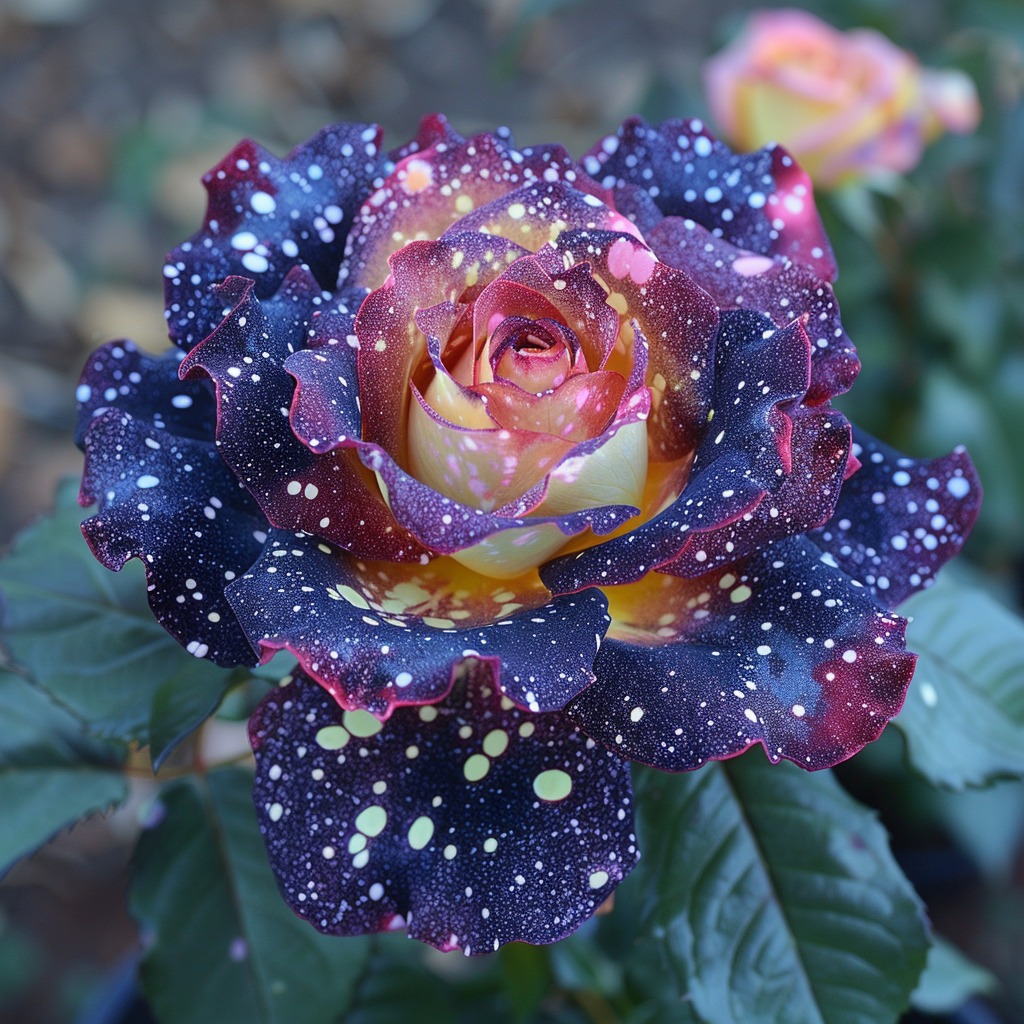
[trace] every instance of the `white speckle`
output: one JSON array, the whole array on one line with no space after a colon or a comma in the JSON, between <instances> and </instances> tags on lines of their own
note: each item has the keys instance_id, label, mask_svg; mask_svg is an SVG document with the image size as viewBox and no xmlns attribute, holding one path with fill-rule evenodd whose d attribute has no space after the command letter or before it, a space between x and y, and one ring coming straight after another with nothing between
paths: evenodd
<instances>
[{"instance_id":1,"label":"white speckle","mask_svg":"<svg viewBox=\"0 0 1024 1024\"><path fill-rule=\"evenodd\" d=\"M800 704L794 704L792 707L792 711L793 715L799 718L803 717L806 713L806 710L804 706Z\"/></svg>"},{"instance_id":2,"label":"white speckle","mask_svg":"<svg viewBox=\"0 0 1024 1024\"><path fill-rule=\"evenodd\" d=\"M136 484L140 489L148 489L158 486L160 482L158 478L150 474L144 474L137 479Z\"/></svg>"},{"instance_id":3,"label":"white speckle","mask_svg":"<svg viewBox=\"0 0 1024 1024\"><path fill-rule=\"evenodd\" d=\"M929 681L924 681L919 684L918 689L922 700L927 707L935 707L938 702L938 695L933 685Z\"/></svg>"},{"instance_id":4,"label":"white speckle","mask_svg":"<svg viewBox=\"0 0 1024 1024\"><path fill-rule=\"evenodd\" d=\"M254 233L247 231L242 231L233 236L231 240L231 244L232 248L241 251L251 250L259 244L259 240Z\"/></svg>"},{"instance_id":5,"label":"white speckle","mask_svg":"<svg viewBox=\"0 0 1024 1024\"><path fill-rule=\"evenodd\" d=\"M272 196L265 192L261 191L256 191L250 199L250 204L253 210L258 214L265 215L273 213L276 208L276 201Z\"/></svg>"},{"instance_id":6,"label":"white speckle","mask_svg":"<svg viewBox=\"0 0 1024 1024\"><path fill-rule=\"evenodd\" d=\"M947 491L955 498L961 499L967 496L971 489L969 481L963 477L958 477L954 476L947 482L946 487Z\"/></svg>"},{"instance_id":7,"label":"white speckle","mask_svg":"<svg viewBox=\"0 0 1024 1024\"><path fill-rule=\"evenodd\" d=\"M371 884L368 893L371 900L378 901L384 896L384 888L382 884L378 882Z\"/></svg>"},{"instance_id":8,"label":"white speckle","mask_svg":"<svg viewBox=\"0 0 1024 1024\"><path fill-rule=\"evenodd\" d=\"M247 252L242 258L242 263L245 268L253 273L265 273L269 268L269 262L265 257L254 252Z\"/></svg>"}]
</instances>

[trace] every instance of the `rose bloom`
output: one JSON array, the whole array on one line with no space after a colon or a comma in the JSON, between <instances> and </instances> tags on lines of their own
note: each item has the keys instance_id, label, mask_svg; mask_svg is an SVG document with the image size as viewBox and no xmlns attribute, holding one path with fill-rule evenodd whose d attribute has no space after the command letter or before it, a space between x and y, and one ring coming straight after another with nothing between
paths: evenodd
<instances>
[{"instance_id":1,"label":"rose bloom","mask_svg":"<svg viewBox=\"0 0 1024 1024\"><path fill-rule=\"evenodd\" d=\"M917 462L856 431L830 403L859 371L829 283L836 272L806 176L781 148L736 156L695 121L628 122L577 162L556 144L517 149L506 130L465 139L433 115L411 143L387 155L376 128L344 124L327 129L282 160L245 141L205 177L210 202L203 229L169 255L164 270L171 353L154 359L121 340L94 353L79 384L80 438L86 457L81 503L100 506L82 528L98 559L113 569L142 558L153 612L190 653L225 666L252 665L285 648L298 662L290 681L267 696L251 720L257 814L284 898L319 930L340 935L399 928L440 948L485 953L509 941L550 942L568 934L600 906L636 863L629 761L682 772L760 745L769 757L817 770L841 761L875 738L900 707L915 664L894 607L958 550L977 512L981 491L966 453Z\"/></svg>"},{"instance_id":2,"label":"rose bloom","mask_svg":"<svg viewBox=\"0 0 1024 1024\"><path fill-rule=\"evenodd\" d=\"M737 39L705 65L706 94L715 123L727 139L740 148L751 149L773 140L784 142L818 186L829 187L882 171L904 172L918 164L925 144L945 131L966 133L976 128L981 112L973 82L959 70L922 70L914 57L874 30L860 29L842 33L804 10L785 9L752 13Z\"/></svg>"}]
</instances>

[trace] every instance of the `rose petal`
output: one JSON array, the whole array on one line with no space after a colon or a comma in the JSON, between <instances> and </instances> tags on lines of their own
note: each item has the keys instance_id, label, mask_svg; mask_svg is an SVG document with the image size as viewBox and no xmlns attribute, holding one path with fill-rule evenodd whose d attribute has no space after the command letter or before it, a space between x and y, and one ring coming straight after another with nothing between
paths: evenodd
<instances>
[{"instance_id":1,"label":"rose petal","mask_svg":"<svg viewBox=\"0 0 1024 1024\"><path fill-rule=\"evenodd\" d=\"M812 380L806 401L816 404L847 391L859 373L860 365L854 346L840 320L839 309L831 286L802 264L782 256L758 256L734 247L700 225L681 217L667 217L648 232L647 240L660 259L687 272L702 286L722 309L747 308L768 314L779 327L803 316L812 341Z\"/></svg>"},{"instance_id":2,"label":"rose petal","mask_svg":"<svg viewBox=\"0 0 1024 1024\"><path fill-rule=\"evenodd\" d=\"M458 224L458 230L464 232L478 232L508 239L534 253L555 242L564 230L585 229L634 234L638 231L632 223L591 191L558 180L550 181L545 180L530 183L512 192L505 194L468 214ZM585 177L579 184L600 193Z\"/></svg>"},{"instance_id":3,"label":"rose petal","mask_svg":"<svg viewBox=\"0 0 1024 1024\"><path fill-rule=\"evenodd\" d=\"M453 303L469 289L489 282L525 251L502 239L470 234L452 236L438 241L410 243L391 257L391 274L386 283L366 297L355 319L354 332L359 342L358 377L365 441L381 446L402 464L407 464L407 438L404 430L409 398L409 383L424 354L424 337L416 322L416 313L446 300Z\"/></svg>"},{"instance_id":4,"label":"rose petal","mask_svg":"<svg viewBox=\"0 0 1024 1024\"><path fill-rule=\"evenodd\" d=\"M703 576L713 568L756 553L773 541L804 532L820 525L832 516L842 487L851 445L851 428L844 416L835 410L810 410L800 407L792 412L792 433L790 439L791 467L768 496L742 517L718 529L692 534L679 556L660 567L659 571L689 577Z\"/></svg>"},{"instance_id":5,"label":"rose petal","mask_svg":"<svg viewBox=\"0 0 1024 1024\"><path fill-rule=\"evenodd\" d=\"M290 431L288 415L296 383L283 366L291 352L301 348L311 322L322 304L321 294L308 274L295 269L277 296L262 303L256 298L252 282L235 277L216 290L220 301L229 306L220 327L185 358L179 371L185 380L204 374L216 384L218 408L217 440L221 457L234 470L275 526L315 533L365 556L409 561L421 558L425 549L396 523L373 482L348 450L316 455ZM334 307L334 318L351 317L342 307ZM330 386L340 394L344 391L336 380Z\"/></svg>"},{"instance_id":6,"label":"rose petal","mask_svg":"<svg viewBox=\"0 0 1024 1024\"><path fill-rule=\"evenodd\" d=\"M112 406L96 413L84 438L85 464L80 500L83 505L98 503L100 511L82 524L83 533L97 558L110 569L119 571L130 558L139 558L145 565L149 604L159 622L190 653L224 666L253 665L257 650L250 645L225 597L225 585L256 561L269 527L255 503L220 460L212 439L203 441L173 433L158 420L145 421ZM176 361L161 360L166 372L161 392L171 392L171 374L176 381ZM196 393L202 389L178 384L179 391Z\"/></svg>"},{"instance_id":7,"label":"rose petal","mask_svg":"<svg viewBox=\"0 0 1024 1024\"><path fill-rule=\"evenodd\" d=\"M639 118L631 118L612 136L607 137L585 155L582 166L615 195L618 207L628 213L633 190L641 190L653 201L662 215L690 218L737 247L764 255L781 255L810 268L822 280L833 281L837 269L826 234L814 208L810 180L782 147L770 147L748 155L735 154L711 135L700 121L668 120L654 128ZM641 222L640 229L645 232L654 224Z\"/></svg>"},{"instance_id":8,"label":"rose petal","mask_svg":"<svg viewBox=\"0 0 1024 1024\"><path fill-rule=\"evenodd\" d=\"M712 381L709 372L719 318L714 302L686 273L653 260L653 255L646 245L630 236L589 230L565 232L558 240L558 250L570 254L576 260L589 262L611 292L606 300L619 314L625 325L634 319L649 343L647 380L654 394L649 422L651 459L670 462L691 452L706 424Z\"/></svg>"},{"instance_id":9,"label":"rose petal","mask_svg":"<svg viewBox=\"0 0 1024 1024\"><path fill-rule=\"evenodd\" d=\"M962 447L942 458L920 461L907 457L861 431L854 431L854 453L862 464L843 487L832 521L810 535L844 571L857 579L893 607L913 593L930 585L939 569L960 550L980 511L982 489L974 466Z\"/></svg>"},{"instance_id":10,"label":"rose petal","mask_svg":"<svg viewBox=\"0 0 1024 1024\"><path fill-rule=\"evenodd\" d=\"M560 145L516 151L508 134L482 134L465 141L438 124L428 126L421 139L423 143L404 153L393 171L362 207L352 237L344 271L347 282L370 288L379 287L387 277L389 257L411 241L440 238L447 228L479 209L514 193L521 187L535 181L566 181L579 189L599 191ZM494 232L512 238L508 232Z\"/></svg>"},{"instance_id":11,"label":"rose petal","mask_svg":"<svg viewBox=\"0 0 1024 1024\"><path fill-rule=\"evenodd\" d=\"M216 408L213 390L206 381L184 382L179 380L178 369L181 353L173 349L158 358L143 353L129 339L108 343L92 353L83 371L76 393L78 412L75 443L81 449L91 420L99 411L112 406L179 436L206 440L213 438L216 424Z\"/></svg>"},{"instance_id":12,"label":"rose petal","mask_svg":"<svg viewBox=\"0 0 1024 1024\"><path fill-rule=\"evenodd\" d=\"M414 399L409 418L410 444L410 469L413 477L444 495L470 507L491 511L511 503L540 482L574 446L575 438L515 428L466 429L438 417L414 388ZM553 395L538 400L547 408ZM525 408L525 419L540 419ZM565 424L570 431L576 424L571 421Z\"/></svg>"},{"instance_id":13,"label":"rose petal","mask_svg":"<svg viewBox=\"0 0 1024 1024\"><path fill-rule=\"evenodd\" d=\"M608 304L605 290L593 277L591 268L588 263L566 266L566 257L561 249L548 245L534 254L517 259L504 274L502 280L515 282L540 294L557 310L556 317L573 331L583 351L587 367L592 371L609 368L609 358L620 339L620 320L618 312Z\"/></svg>"},{"instance_id":14,"label":"rose petal","mask_svg":"<svg viewBox=\"0 0 1024 1024\"><path fill-rule=\"evenodd\" d=\"M685 489L673 503L651 519L626 534L576 553L557 558L540 569L542 581L554 593L570 593L581 587L630 583L676 558L692 536L723 528L753 510L790 470L791 421L779 408L803 396L807 387L810 357L807 337L799 322L776 330L765 316L733 310L723 314L716 348L715 393L704 436L699 445Z\"/></svg>"},{"instance_id":15,"label":"rose petal","mask_svg":"<svg viewBox=\"0 0 1024 1024\"><path fill-rule=\"evenodd\" d=\"M257 761L255 804L273 868L285 899L295 911L324 933L344 935L407 928L409 935L445 950L460 948L465 954L487 953L512 940L544 944L564 937L592 915L637 861L628 768L613 755L596 748L560 714L529 715L503 704L482 667L468 673L444 705L399 710L376 734L347 730L345 714L317 687L301 677L266 697L250 723L250 734Z\"/></svg>"},{"instance_id":16,"label":"rose petal","mask_svg":"<svg viewBox=\"0 0 1024 1024\"><path fill-rule=\"evenodd\" d=\"M648 620L635 641L607 638L594 665L598 680L569 706L569 712L586 732L623 756L672 771L695 769L708 760L728 758L759 742L772 762L784 757L808 769L825 768L844 760L876 737L900 709L916 659L904 650L905 621L875 603L870 593L833 566L805 537L780 541L754 557L697 580L649 583L647 596L632 609L635 617Z\"/></svg>"},{"instance_id":17,"label":"rose petal","mask_svg":"<svg viewBox=\"0 0 1024 1024\"><path fill-rule=\"evenodd\" d=\"M388 164L379 151L381 132L376 126L339 124L323 130L281 160L247 139L202 178L209 195L203 229L168 254L164 270L168 326L172 341L188 351L218 325L223 315L221 300L209 287L235 274L254 278L256 295L262 299L274 295L290 269L304 263L322 287L332 289L356 206L381 178Z\"/></svg>"},{"instance_id":18,"label":"rose petal","mask_svg":"<svg viewBox=\"0 0 1024 1024\"><path fill-rule=\"evenodd\" d=\"M443 144L450 148L461 145L466 139L452 127L446 115L436 112L425 115L421 118L416 136L404 145L392 151L390 155L395 164L412 154L439 144ZM500 138L508 139L510 135L509 129L497 128L495 134Z\"/></svg>"},{"instance_id":19,"label":"rose petal","mask_svg":"<svg viewBox=\"0 0 1024 1024\"><path fill-rule=\"evenodd\" d=\"M399 705L434 702L448 694L457 667L468 658L484 659L492 665L501 692L520 705L533 711L558 709L592 682L591 666L608 622L604 596L595 588L574 597L551 600L544 590L534 585L518 602L516 594L445 559L417 569L379 562L367 564L304 536L275 533L262 558L230 587L229 599L252 643L268 657L281 648L293 652L307 672L323 684L343 708L362 708L384 717Z\"/></svg>"}]
</instances>

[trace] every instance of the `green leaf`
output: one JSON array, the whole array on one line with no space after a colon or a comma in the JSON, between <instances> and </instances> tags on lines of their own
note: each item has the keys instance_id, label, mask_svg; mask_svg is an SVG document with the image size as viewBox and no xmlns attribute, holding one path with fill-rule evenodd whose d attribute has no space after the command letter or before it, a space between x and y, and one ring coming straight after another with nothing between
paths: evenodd
<instances>
[{"instance_id":1,"label":"green leaf","mask_svg":"<svg viewBox=\"0 0 1024 1024\"><path fill-rule=\"evenodd\" d=\"M503 986L505 998L511 1009L511 1018L514 1024L526 1024L537 1019L537 1012L548 991L551 981L551 970L548 958L548 950L542 947L519 943L510 943L501 951L500 958L503 976Z\"/></svg>"},{"instance_id":2,"label":"green leaf","mask_svg":"<svg viewBox=\"0 0 1024 1024\"><path fill-rule=\"evenodd\" d=\"M908 629L907 646L920 657L903 710L894 721L906 737L909 758L913 766L933 782L953 788L984 784L1002 776L1024 776L1024 622L981 590L944 575L932 588L909 599L899 610L913 619Z\"/></svg>"},{"instance_id":3,"label":"green leaf","mask_svg":"<svg viewBox=\"0 0 1024 1024\"><path fill-rule=\"evenodd\" d=\"M142 836L138 848L131 906L149 942L140 973L145 990L162 1024L323 1024L344 1019L370 947L364 940L325 937L291 912L281 898L267 861L251 802L252 774L238 768L228 768L170 786L161 797L163 816L157 825Z\"/></svg>"},{"instance_id":4,"label":"green leaf","mask_svg":"<svg viewBox=\"0 0 1024 1024\"><path fill-rule=\"evenodd\" d=\"M928 954L926 967L912 996L912 1006L919 1012L936 1015L944 1015L956 1011L971 997L977 995L992 995L998 988L998 982L991 973L968 959L953 946L940 938L936 939Z\"/></svg>"},{"instance_id":5,"label":"green leaf","mask_svg":"<svg viewBox=\"0 0 1024 1024\"><path fill-rule=\"evenodd\" d=\"M0 566L2 640L18 663L61 704L86 721L95 734L152 744L154 762L160 763L172 745L202 722L214 710L231 681L230 673L186 654L155 620L146 601L146 584L141 564L134 559L119 573L112 573L95 560L81 535L79 524L83 515L74 498L75 488L68 482L59 491L56 511L22 533Z\"/></svg>"},{"instance_id":6,"label":"green leaf","mask_svg":"<svg viewBox=\"0 0 1024 1024\"><path fill-rule=\"evenodd\" d=\"M608 955L597 943L580 931L566 939L553 945L550 951L551 963L555 978L561 988L571 991L589 991L608 997L616 997L622 993L624 985L622 965Z\"/></svg>"},{"instance_id":7,"label":"green leaf","mask_svg":"<svg viewBox=\"0 0 1024 1024\"><path fill-rule=\"evenodd\" d=\"M639 772L643 859L640 868L644 896L643 927L664 959L666 984L690 1000L697 1015L710 1024L748 1024L752 1021L785 1021L789 1024L880 1024L895 1020L906 1004L924 965L927 939L921 904L890 855L886 835L873 814L852 801L828 772L809 774L788 763L771 766L757 752L677 777Z\"/></svg>"},{"instance_id":8,"label":"green leaf","mask_svg":"<svg viewBox=\"0 0 1024 1024\"><path fill-rule=\"evenodd\" d=\"M120 746L100 743L87 736L78 720L55 705L29 681L0 670L0 810L0 876L19 859L35 850L62 828L87 815L121 803L128 788L118 768L124 752Z\"/></svg>"}]
</instances>

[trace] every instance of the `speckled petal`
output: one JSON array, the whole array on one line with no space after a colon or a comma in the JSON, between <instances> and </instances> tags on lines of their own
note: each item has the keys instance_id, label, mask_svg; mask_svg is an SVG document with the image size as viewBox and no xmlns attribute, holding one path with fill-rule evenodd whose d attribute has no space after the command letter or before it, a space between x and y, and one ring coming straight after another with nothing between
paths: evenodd
<instances>
[{"instance_id":1,"label":"speckled petal","mask_svg":"<svg viewBox=\"0 0 1024 1024\"><path fill-rule=\"evenodd\" d=\"M637 861L628 767L613 754L596 746L559 714L529 715L502 702L484 667L466 672L444 704L399 710L373 734L364 721L352 722L321 689L302 677L266 697L249 724L257 765L254 799L261 828L282 893L293 910L323 933L344 935L399 929L442 950L460 949L467 955L491 952L507 942L550 943L572 932L604 902Z\"/></svg>"},{"instance_id":2,"label":"speckled petal","mask_svg":"<svg viewBox=\"0 0 1024 1024\"><path fill-rule=\"evenodd\" d=\"M905 621L876 603L871 594L833 566L831 558L804 538L791 538L772 545L757 556L698 580L664 580L663 588L652 587L646 625L631 639L606 638L595 664L598 679L568 709L583 730L624 757L674 771L695 769L710 759L728 758L760 742L772 762L784 757L808 769L824 769L845 759L876 738L901 706L916 660L904 650ZM676 639L667 639L656 625L672 617Z\"/></svg>"},{"instance_id":3,"label":"speckled petal","mask_svg":"<svg viewBox=\"0 0 1024 1024\"><path fill-rule=\"evenodd\" d=\"M930 585L939 569L960 550L979 513L983 491L971 459L962 448L935 460L914 460L860 431L854 430L854 453L862 464L843 487L832 521L811 534L812 539L826 550L844 570L878 595L879 599L893 607L918 590Z\"/></svg>"},{"instance_id":4,"label":"speckled petal","mask_svg":"<svg viewBox=\"0 0 1024 1024\"><path fill-rule=\"evenodd\" d=\"M653 391L652 409L648 423L651 459L671 461L691 452L705 427L713 385L711 370L719 318L714 302L685 272L658 262L654 254L644 243L628 235L603 231L566 231L558 240L558 250L581 262L586 261L609 290L607 301L620 315L624 330L634 321L649 344L647 380Z\"/></svg>"},{"instance_id":5,"label":"speckled petal","mask_svg":"<svg viewBox=\"0 0 1024 1024\"><path fill-rule=\"evenodd\" d=\"M853 344L841 322L837 301L830 285L812 269L785 256L766 256L737 248L694 221L680 217L668 217L654 226L645 237L659 259L688 273L708 292L722 309L755 309L769 315L779 327L803 316L812 344L812 377L807 399L811 403L819 403L848 390L859 373L860 363Z\"/></svg>"},{"instance_id":6,"label":"speckled petal","mask_svg":"<svg viewBox=\"0 0 1024 1024\"><path fill-rule=\"evenodd\" d=\"M482 134L466 140L446 130L446 124L424 124L418 144L400 152L399 162L385 181L370 195L360 211L343 272L346 282L369 288L381 286L388 274L388 257L411 241L438 238L452 225L488 204L500 202L532 182L565 182L577 189L601 193L560 145L516 151L507 133ZM520 241L506 231L493 232Z\"/></svg>"},{"instance_id":7,"label":"speckled petal","mask_svg":"<svg viewBox=\"0 0 1024 1024\"><path fill-rule=\"evenodd\" d=\"M322 288L333 289L346 240L359 204L383 177L390 164L379 150L381 135L377 126L341 124L326 128L281 160L249 140L242 142L203 179L209 195L204 227L168 255L164 270L168 326L172 341L188 351L219 325L223 313L221 300L210 288L233 274L251 277L259 299L273 296L291 268L306 264Z\"/></svg>"},{"instance_id":8,"label":"speckled petal","mask_svg":"<svg viewBox=\"0 0 1024 1024\"><path fill-rule=\"evenodd\" d=\"M359 343L358 372L364 440L382 447L402 464L407 464L407 440L404 429L410 379L424 354L425 341L416 319L417 310L431 308L444 301L454 302L471 289L482 288L526 250L504 240L475 234L453 234L442 240L410 243L390 257L391 274L383 285L368 295L356 315L354 331Z\"/></svg>"},{"instance_id":9,"label":"speckled petal","mask_svg":"<svg viewBox=\"0 0 1024 1024\"><path fill-rule=\"evenodd\" d=\"M596 588L570 598L551 599L541 588L534 588L518 603L514 594L448 560L417 568L363 562L308 537L274 532L262 558L230 588L229 599L253 645L268 657L281 648L293 652L306 671L322 683L345 709L363 708L384 717L397 705L435 702L448 693L456 668L468 658L483 658L492 664L501 691L522 707L535 711L558 709L592 682L591 666L608 623L605 598Z\"/></svg>"},{"instance_id":10,"label":"speckled petal","mask_svg":"<svg viewBox=\"0 0 1024 1024\"><path fill-rule=\"evenodd\" d=\"M555 243L563 232L576 229L615 232L636 236L637 230L633 223L591 191L581 190L563 181L535 181L491 202L468 215L459 222L457 229L504 237L535 253ZM589 182L589 187L610 201L610 196Z\"/></svg>"},{"instance_id":11,"label":"speckled petal","mask_svg":"<svg viewBox=\"0 0 1024 1024\"><path fill-rule=\"evenodd\" d=\"M98 513L82 523L83 532L97 558L111 570L120 570L129 558L141 558L147 572L149 605L164 628L192 654L225 666L256 663L256 655L225 597L225 586L257 559L269 527L255 503L220 460L212 440L202 441L180 435L115 408L107 408L92 417L84 442L86 457L80 500L83 505L99 504Z\"/></svg>"},{"instance_id":12,"label":"speckled petal","mask_svg":"<svg viewBox=\"0 0 1024 1024\"><path fill-rule=\"evenodd\" d=\"M773 491L754 508L733 522L716 530L693 534L678 557L660 567L659 571L689 577L702 576L714 568L756 553L773 541L805 532L824 523L834 512L847 468L851 447L851 428L844 416L836 410L799 407L790 412L792 427L789 448L792 465Z\"/></svg>"},{"instance_id":13,"label":"speckled petal","mask_svg":"<svg viewBox=\"0 0 1024 1024\"><path fill-rule=\"evenodd\" d=\"M571 538L589 530L600 537L614 531L639 511L636 506L618 504L600 506L555 516L528 516L516 506L489 512L463 504L436 491L400 468L385 452L371 446L364 446L359 450L363 463L381 478L397 521L427 548L436 553L457 555L461 559L496 576L516 575L541 563ZM600 442L582 442L577 450L584 451ZM530 492L529 508L535 507L540 497Z\"/></svg>"},{"instance_id":14,"label":"speckled petal","mask_svg":"<svg viewBox=\"0 0 1024 1024\"><path fill-rule=\"evenodd\" d=\"M424 553L424 548L396 523L372 480L347 448L322 455L314 453L291 432L288 417L296 382L283 366L293 351L301 349L315 315L330 316L343 327L352 320L343 307L329 307L309 273L294 269L275 298L260 303L249 280L233 277L217 289L218 300L229 307L219 328L184 359L180 372L185 379L207 376L216 384L218 411L217 439L220 455L244 483L274 526L312 532L369 557L417 561Z\"/></svg>"},{"instance_id":15,"label":"speckled petal","mask_svg":"<svg viewBox=\"0 0 1024 1024\"><path fill-rule=\"evenodd\" d=\"M74 441L81 449L91 420L98 411L113 406L138 419L150 421L160 429L166 429L176 436L200 439L213 439L216 422L216 409L213 388L205 381L182 382L177 375L181 352L173 349L158 358L142 352L129 339L107 343L91 354L84 368L76 392L78 418Z\"/></svg>"},{"instance_id":16,"label":"speckled petal","mask_svg":"<svg viewBox=\"0 0 1024 1024\"><path fill-rule=\"evenodd\" d=\"M681 495L665 510L628 533L582 551L555 559L541 568L542 581L554 593L569 593L587 586L621 584L634 581L678 557L693 535L723 529L754 509L767 494L776 489L792 467L792 420L781 409L802 396L807 388L810 356L807 337L799 322L778 330L763 316L733 310L723 314L716 347L715 391L709 421L693 462L690 477Z\"/></svg>"},{"instance_id":17,"label":"speckled petal","mask_svg":"<svg viewBox=\"0 0 1024 1024\"><path fill-rule=\"evenodd\" d=\"M826 234L814 207L810 179L781 147L769 147L751 154L736 154L710 134L701 121L668 120L654 128L639 118L630 118L614 135L606 137L585 156L582 166L605 187L613 191L618 208L634 218L643 233L651 229L658 218L649 216L652 206L662 215L691 218L735 246L758 254L785 256L812 269L821 280L832 281L837 269ZM636 207L630 201L640 192L645 202Z\"/></svg>"}]
</instances>

